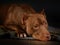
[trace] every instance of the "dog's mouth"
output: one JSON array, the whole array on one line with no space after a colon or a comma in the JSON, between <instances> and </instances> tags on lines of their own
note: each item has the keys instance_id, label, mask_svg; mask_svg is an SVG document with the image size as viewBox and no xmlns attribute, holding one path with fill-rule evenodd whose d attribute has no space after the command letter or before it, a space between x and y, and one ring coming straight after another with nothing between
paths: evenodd
<instances>
[{"instance_id":1,"label":"dog's mouth","mask_svg":"<svg viewBox=\"0 0 60 45\"><path fill-rule=\"evenodd\" d=\"M51 39L51 36L50 35L46 36L48 35L43 35L34 33L32 36L32 38L33 38L37 40L43 41L47 41Z\"/></svg>"}]
</instances>

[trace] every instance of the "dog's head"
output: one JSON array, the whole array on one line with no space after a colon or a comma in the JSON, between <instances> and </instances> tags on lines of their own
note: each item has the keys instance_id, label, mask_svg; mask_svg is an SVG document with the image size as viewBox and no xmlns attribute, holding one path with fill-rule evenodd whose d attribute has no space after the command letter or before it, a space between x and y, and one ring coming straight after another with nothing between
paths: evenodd
<instances>
[{"instance_id":1,"label":"dog's head","mask_svg":"<svg viewBox=\"0 0 60 45\"><path fill-rule=\"evenodd\" d=\"M50 34L48 30L48 25L45 14L43 11L41 13L29 14L30 15L27 19L26 17L27 20L25 20L26 31L29 36L31 36L36 39L44 41L50 40Z\"/></svg>"}]
</instances>

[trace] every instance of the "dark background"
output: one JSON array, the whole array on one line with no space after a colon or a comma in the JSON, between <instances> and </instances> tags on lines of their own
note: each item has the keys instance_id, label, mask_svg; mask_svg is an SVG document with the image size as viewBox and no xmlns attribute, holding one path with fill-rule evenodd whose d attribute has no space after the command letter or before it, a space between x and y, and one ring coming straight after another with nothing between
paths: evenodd
<instances>
[{"instance_id":1,"label":"dark background","mask_svg":"<svg viewBox=\"0 0 60 45\"><path fill-rule=\"evenodd\" d=\"M49 26L51 26L55 27L60 28L60 1L58 0L11 0L13 1L9 0L0 0L0 4L4 4L13 3L26 3L31 5L36 11L36 12L40 12L44 7L46 13L47 19Z\"/></svg>"},{"instance_id":2,"label":"dark background","mask_svg":"<svg viewBox=\"0 0 60 45\"><path fill-rule=\"evenodd\" d=\"M55 31L55 28L52 27L55 27L60 28L60 7L60 1L56 0L11 0L13 1L9 0L0 0L0 4L4 4L15 3L26 3L31 5L36 11L36 12L40 12L44 7L46 13L47 19L49 26L53 26L51 27L50 28L50 32L51 30L54 32L58 32L57 31L57 29L59 33L60 33L60 30L59 32L60 29L59 30L57 28ZM19 40L15 40L9 39L11 40L7 39L2 39L4 40L0 39L0 44L5 44L7 45L11 44L9 45L14 44L12 45L16 44L14 45L21 45L19 44L26 45L59 45L60 43L60 42L56 41L48 41L46 42L33 40L29 39L31 40L21 40L17 39ZM57 39L60 41L60 37L59 35ZM13 36L12 34L13 32L10 34ZM6 34L5 36L7 37ZM54 31L53 30L54 29Z\"/></svg>"}]
</instances>

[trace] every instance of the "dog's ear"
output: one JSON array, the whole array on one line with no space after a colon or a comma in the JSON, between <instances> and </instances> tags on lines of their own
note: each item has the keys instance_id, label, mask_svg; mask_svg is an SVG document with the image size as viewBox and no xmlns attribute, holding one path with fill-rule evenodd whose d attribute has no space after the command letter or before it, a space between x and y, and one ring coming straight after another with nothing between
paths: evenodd
<instances>
[{"instance_id":1,"label":"dog's ear","mask_svg":"<svg viewBox=\"0 0 60 45\"><path fill-rule=\"evenodd\" d=\"M40 14L44 16L45 18L46 16L45 9L42 9L42 11L40 11Z\"/></svg>"},{"instance_id":2,"label":"dog's ear","mask_svg":"<svg viewBox=\"0 0 60 45\"><path fill-rule=\"evenodd\" d=\"M40 13L40 14L45 15L45 10L43 8L41 12Z\"/></svg>"},{"instance_id":3,"label":"dog's ear","mask_svg":"<svg viewBox=\"0 0 60 45\"><path fill-rule=\"evenodd\" d=\"M25 24L25 22L29 17L30 16L26 13L24 13L22 20L22 24Z\"/></svg>"}]
</instances>

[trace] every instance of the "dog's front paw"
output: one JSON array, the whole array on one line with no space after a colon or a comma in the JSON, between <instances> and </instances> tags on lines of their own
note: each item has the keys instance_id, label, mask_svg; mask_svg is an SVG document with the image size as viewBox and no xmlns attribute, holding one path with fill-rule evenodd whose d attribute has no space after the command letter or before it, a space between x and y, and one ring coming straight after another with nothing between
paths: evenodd
<instances>
[{"instance_id":1,"label":"dog's front paw","mask_svg":"<svg viewBox=\"0 0 60 45\"><path fill-rule=\"evenodd\" d=\"M26 33L20 33L18 34L17 35L18 38L23 38L27 37Z\"/></svg>"},{"instance_id":2,"label":"dog's front paw","mask_svg":"<svg viewBox=\"0 0 60 45\"><path fill-rule=\"evenodd\" d=\"M24 33L23 33L19 34L19 36L20 38L24 38L28 36Z\"/></svg>"}]
</instances>

